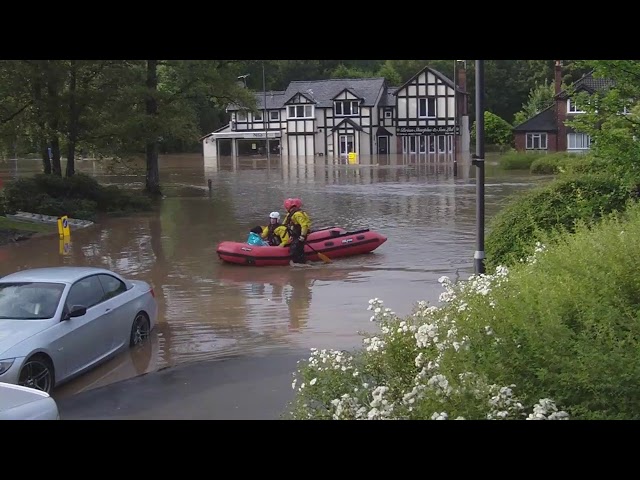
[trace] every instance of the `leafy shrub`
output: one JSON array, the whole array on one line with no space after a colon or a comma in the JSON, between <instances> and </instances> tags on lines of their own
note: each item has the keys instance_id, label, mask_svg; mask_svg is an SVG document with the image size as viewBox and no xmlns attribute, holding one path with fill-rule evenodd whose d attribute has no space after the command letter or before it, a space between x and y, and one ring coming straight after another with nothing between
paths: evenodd
<instances>
[{"instance_id":1,"label":"leafy shrub","mask_svg":"<svg viewBox=\"0 0 640 480\"><path fill-rule=\"evenodd\" d=\"M497 115L489 111L484 111L484 135L485 143L496 146L507 147L513 145L513 126L505 120ZM476 137L476 122L474 121L471 126L471 141L475 143Z\"/></svg>"},{"instance_id":2,"label":"leafy shrub","mask_svg":"<svg viewBox=\"0 0 640 480\"><path fill-rule=\"evenodd\" d=\"M8 183L5 187L6 210L9 212L24 211L55 216L67 215L73 218L95 220L98 213L123 213L149 210L152 206L151 200L142 194L134 194L115 186L102 186L93 178L85 174L79 173L65 179L55 175L38 174L31 177L23 177Z\"/></svg>"},{"instance_id":3,"label":"leafy shrub","mask_svg":"<svg viewBox=\"0 0 640 480\"><path fill-rule=\"evenodd\" d=\"M370 300L374 320L381 326L378 334L364 338L362 348L352 352L313 349L310 358L299 364L292 387L297 391L289 413L297 419L640 419L640 366L637 361L640 339L640 207L634 206L627 211L628 219L610 217L591 229L583 224L577 227L576 234L563 236L547 247L538 245L534 254L512 268L498 268L494 275L473 276L454 285L446 276L439 279L445 288L436 307L420 301L412 314L404 318L396 316L377 299Z\"/></svg>"},{"instance_id":4,"label":"leafy shrub","mask_svg":"<svg viewBox=\"0 0 640 480\"><path fill-rule=\"evenodd\" d=\"M485 264L489 272L499 265L510 266L531 254L533 246L545 233L573 232L576 221L594 222L600 219L604 214L625 209L628 200L632 198L633 190L617 176L605 172L601 174L568 175L558 178L547 184L513 198L490 222L485 246L486 256Z\"/></svg>"},{"instance_id":5,"label":"leafy shrub","mask_svg":"<svg viewBox=\"0 0 640 480\"><path fill-rule=\"evenodd\" d=\"M558 152L537 158L530 166L530 173L537 174L551 175L572 172L588 173L589 172L597 173L607 169L607 166L605 162L594 160L591 156L582 154L575 154L564 152Z\"/></svg>"},{"instance_id":6,"label":"leafy shrub","mask_svg":"<svg viewBox=\"0 0 640 480\"><path fill-rule=\"evenodd\" d=\"M499 158L499 165L502 169L509 170L529 170L533 162L542 157L547 155L543 153L533 153L517 152L513 151L513 152L506 153Z\"/></svg>"}]
</instances>

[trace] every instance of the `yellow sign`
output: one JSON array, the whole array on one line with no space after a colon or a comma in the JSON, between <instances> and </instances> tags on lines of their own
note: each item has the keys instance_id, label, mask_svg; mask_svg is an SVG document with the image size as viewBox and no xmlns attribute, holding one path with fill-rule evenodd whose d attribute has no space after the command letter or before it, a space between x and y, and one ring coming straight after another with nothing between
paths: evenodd
<instances>
[{"instance_id":1,"label":"yellow sign","mask_svg":"<svg viewBox=\"0 0 640 480\"><path fill-rule=\"evenodd\" d=\"M70 251L70 247L71 245L70 241L70 237L66 236L65 237L61 237L59 243L59 251L60 255L68 255Z\"/></svg>"},{"instance_id":2,"label":"yellow sign","mask_svg":"<svg viewBox=\"0 0 640 480\"><path fill-rule=\"evenodd\" d=\"M348 157L348 162L351 164L355 164L356 162L356 155L358 155L354 152L349 152Z\"/></svg>"},{"instance_id":3,"label":"yellow sign","mask_svg":"<svg viewBox=\"0 0 640 480\"><path fill-rule=\"evenodd\" d=\"M69 220L67 216L65 215L66 216L59 217L58 220L58 232L60 237L70 237L70 229Z\"/></svg>"}]
</instances>

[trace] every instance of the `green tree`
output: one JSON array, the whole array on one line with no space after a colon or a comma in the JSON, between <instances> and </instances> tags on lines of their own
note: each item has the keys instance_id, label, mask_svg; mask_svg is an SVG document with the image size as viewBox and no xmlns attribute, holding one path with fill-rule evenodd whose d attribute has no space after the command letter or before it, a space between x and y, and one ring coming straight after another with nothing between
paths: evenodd
<instances>
[{"instance_id":1,"label":"green tree","mask_svg":"<svg viewBox=\"0 0 640 480\"><path fill-rule=\"evenodd\" d=\"M341 63L331 74L331 78L341 78L345 79L352 78L368 78L373 77L373 73L354 67L348 67Z\"/></svg>"},{"instance_id":2,"label":"green tree","mask_svg":"<svg viewBox=\"0 0 640 480\"><path fill-rule=\"evenodd\" d=\"M640 108L637 103L640 98L640 61L630 60L597 60L580 62L579 66L593 70L593 77L611 79L613 86L589 96L586 92L574 93L573 99L586 113L575 116L566 123L578 131L590 134L593 154L597 157L606 159L628 172L640 173L638 162L640 155L640 143L636 140L640 138Z\"/></svg>"},{"instance_id":3,"label":"green tree","mask_svg":"<svg viewBox=\"0 0 640 480\"><path fill-rule=\"evenodd\" d=\"M536 86L530 90L527 102L522 105L522 109L514 115L514 124L518 125L535 116L545 109L554 104L555 89L554 84L545 79L543 84L536 84Z\"/></svg>"},{"instance_id":4,"label":"green tree","mask_svg":"<svg viewBox=\"0 0 640 480\"><path fill-rule=\"evenodd\" d=\"M484 125L485 143L491 145L495 145L503 147L511 145L513 141L512 129L513 127L505 120L490 111L484 111ZM474 143L476 136L476 122L474 121L471 128L471 138Z\"/></svg>"}]
</instances>

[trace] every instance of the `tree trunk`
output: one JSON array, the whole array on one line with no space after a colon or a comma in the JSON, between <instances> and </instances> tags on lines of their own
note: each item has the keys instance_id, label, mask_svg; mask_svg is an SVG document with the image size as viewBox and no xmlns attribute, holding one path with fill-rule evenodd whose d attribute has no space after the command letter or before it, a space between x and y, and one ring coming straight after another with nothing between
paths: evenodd
<instances>
[{"instance_id":1,"label":"tree trunk","mask_svg":"<svg viewBox=\"0 0 640 480\"><path fill-rule=\"evenodd\" d=\"M147 60L147 78L146 82L147 90L147 95L145 101L146 109L146 113L149 118L149 122L152 126L145 148L146 154L146 191L151 194L160 195L159 169L158 158L159 153L158 136L155 126L156 125L155 118L158 114L158 107L156 97L158 83L157 72L157 60Z\"/></svg>"},{"instance_id":2,"label":"tree trunk","mask_svg":"<svg viewBox=\"0 0 640 480\"><path fill-rule=\"evenodd\" d=\"M52 173L55 175L62 176L61 162L60 157L60 148L58 132L58 125L59 127L58 116L59 112L58 107L58 85L57 72L52 73L50 69L47 82L48 104L49 108L48 115L50 133L50 142L52 153Z\"/></svg>"},{"instance_id":3,"label":"tree trunk","mask_svg":"<svg viewBox=\"0 0 640 480\"><path fill-rule=\"evenodd\" d=\"M49 157L45 133L46 128L42 105L42 84L39 79L35 79L33 86L33 97L35 102L36 116L36 123L38 128L39 148L42 157L43 167L44 174L51 174L52 170L50 158Z\"/></svg>"},{"instance_id":4,"label":"tree trunk","mask_svg":"<svg viewBox=\"0 0 640 480\"><path fill-rule=\"evenodd\" d=\"M78 134L78 128L79 116L76 101L77 64L75 60L71 60L69 94L69 120L68 143L66 171L65 173L66 177L70 177L74 175L75 171L75 152Z\"/></svg>"}]
</instances>

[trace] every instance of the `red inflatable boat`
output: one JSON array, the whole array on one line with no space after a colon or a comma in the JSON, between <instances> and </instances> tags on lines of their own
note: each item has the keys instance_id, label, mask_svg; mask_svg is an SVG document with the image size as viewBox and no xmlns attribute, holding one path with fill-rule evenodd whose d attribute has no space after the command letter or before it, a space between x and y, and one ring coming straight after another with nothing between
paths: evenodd
<instances>
[{"instance_id":1,"label":"red inflatable boat","mask_svg":"<svg viewBox=\"0 0 640 480\"><path fill-rule=\"evenodd\" d=\"M366 229L350 232L340 227L331 227L309 233L305 249L306 259L312 261L321 261L315 251L323 254L332 259L367 253L371 252L387 241L387 238L379 233ZM256 246L241 242L225 241L218 245L216 252L221 261L230 263L254 266L269 266L288 265L291 258L288 248L277 246Z\"/></svg>"}]
</instances>

